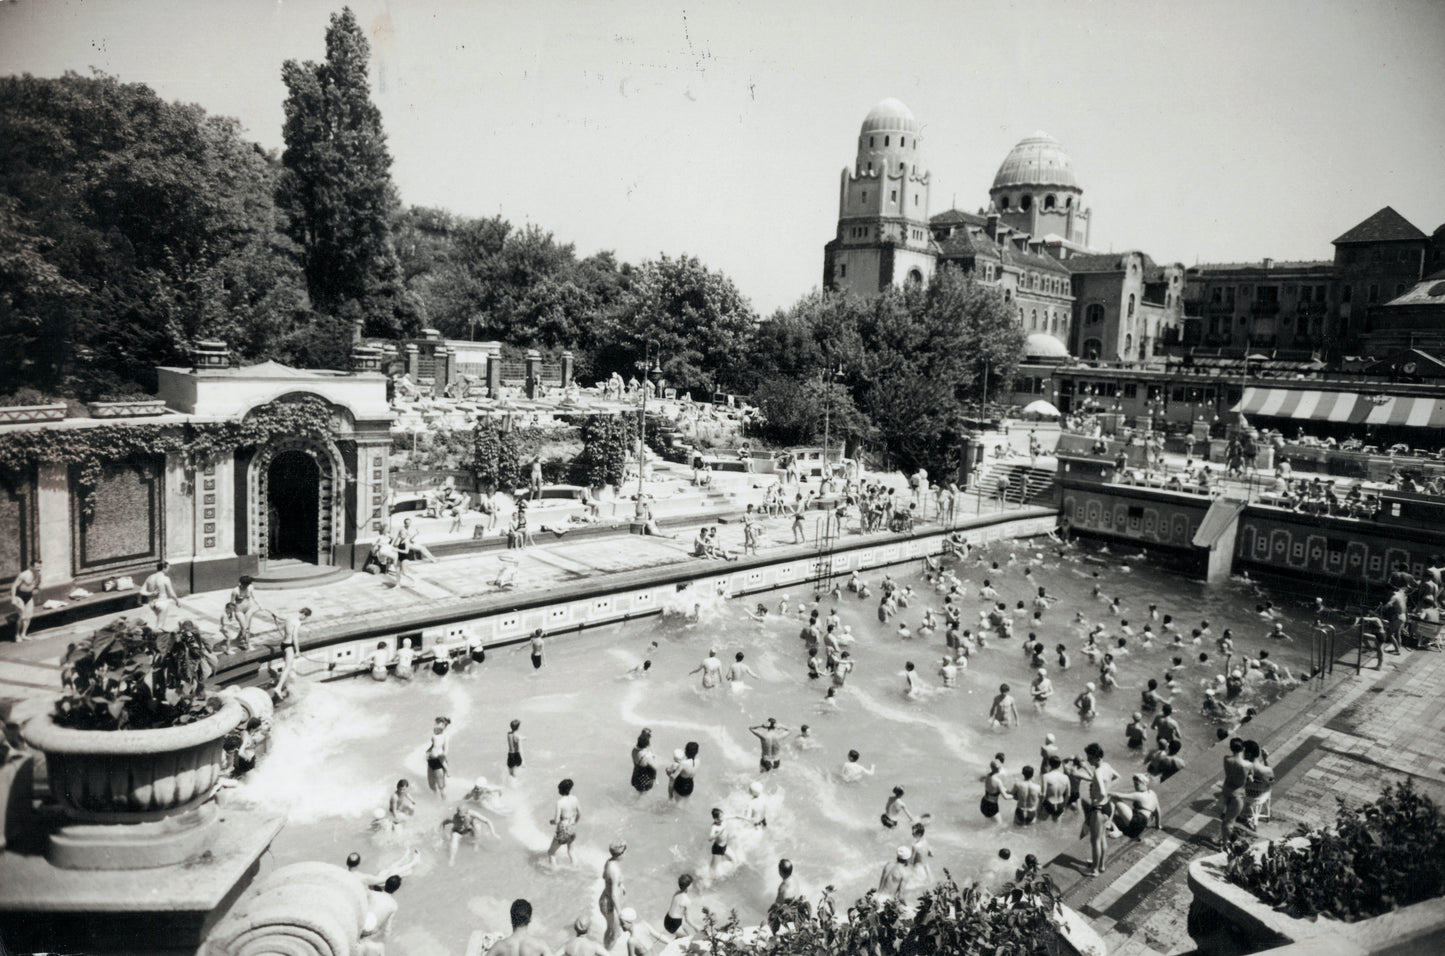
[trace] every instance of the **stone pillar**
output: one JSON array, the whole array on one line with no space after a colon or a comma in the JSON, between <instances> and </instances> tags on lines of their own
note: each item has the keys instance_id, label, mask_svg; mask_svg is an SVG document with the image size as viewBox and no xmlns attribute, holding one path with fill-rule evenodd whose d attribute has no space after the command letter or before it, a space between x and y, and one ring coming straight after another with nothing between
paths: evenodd
<instances>
[{"instance_id":1,"label":"stone pillar","mask_svg":"<svg viewBox=\"0 0 1445 956\"><path fill-rule=\"evenodd\" d=\"M192 352L193 370L198 371L203 371L229 368L231 364L229 350L226 342L219 340L205 340L197 342Z\"/></svg>"},{"instance_id":2,"label":"stone pillar","mask_svg":"<svg viewBox=\"0 0 1445 956\"><path fill-rule=\"evenodd\" d=\"M350 356L350 368L353 373L381 372L383 354L380 348L373 346L356 345L352 348Z\"/></svg>"},{"instance_id":3,"label":"stone pillar","mask_svg":"<svg viewBox=\"0 0 1445 956\"><path fill-rule=\"evenodd\" d=\"M404 348L403 354L405 362L405 374L409 376L414 385L419 384L420 372L420 351L417 345L409 342Z\"/></svg>"},{"instance_id":4,"label":"stone pillar","mask_svg":"<svg viewBox=\"0 0 1445 956\"><path fill-rule=\"evenodd\" d=\"M435 354L436 363L435 367L436 389L439 394L445 394L447 389L455 383L457 376L457 352L453 349L445 345L439 346Z\"/></svg>"},{"instance_id":5,"label":"stone pillar","mask_svg":"<svg viewBox=\"0 0 1445 956\"><path fill-rule=\"evenodd\" d=\"M38 555L44 563L42 584L48 586L69 583L72 579L72 546L70 530L71 503L68 470L65 465L44 463L37 466L36 495L36 509L37 517L36 536Z\"/></svg>"},{"instance_id":6,"label":"stone pillar","mask_svg":"<svg viewBox=\"0 0 1445 956\"><path fill-rule=\"evenodd\" d=\"M528 399L537 397L540 383L542 359L540 353L534 349L530 349L526 355L526 371L525 394Z\"/></svg>"},{"instance_id":7,"label":"stone pillar","mask_svg":"<svg viewBox=\"0 0 1445 956\"><path fill-rule=\"evenodd\" d=\"M564 389L572 383L574 368L574 355L569 351L563 351L561 358L561 385Z\"/></svg>"},{"instance_id":8,"label":"stone pillar","mask_svg":"<svg viewBox=\"0 0 1445 956\"><path fill-rule=\"evenodd\" d=\"M489 396L495 399L501 397L501 348L493 346L487 354L487 386Z\"/></svg>"}]
</instances>

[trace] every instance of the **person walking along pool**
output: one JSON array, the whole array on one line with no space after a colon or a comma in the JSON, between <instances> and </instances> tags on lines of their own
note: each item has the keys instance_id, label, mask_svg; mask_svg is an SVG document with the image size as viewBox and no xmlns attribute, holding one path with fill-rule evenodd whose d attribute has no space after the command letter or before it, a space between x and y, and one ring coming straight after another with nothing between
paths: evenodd
<instances>
[{"instance_id":1,"label":"person walking along pool","mask_svg":"<svg viewBox=\"0 0 1445 956\"><path fill-rule=\"evenodd\" d=\"M156 629L162 631L167 630L164 625L170 608L179 602L172 582L168 574L169 562L162 561L157 564L156 571L146 578L141 587L140 596L143 602L149 606L154 616Z\"/></svg>"},{"instance_id":2,"label":"person walking along pool","mask_svg":"<svg viewBox=\"0 0 1445 956\"><path fill-rule=\"evenodd\" d=\"M610 858L605 862L602 873L604 886L598 900L598 907L606 922L603 944L610 952L621 932L619 916L625 904L625 890L620 860L627 848L626 841L616 840L609 847Z\"/></svg>"}]
</instances>

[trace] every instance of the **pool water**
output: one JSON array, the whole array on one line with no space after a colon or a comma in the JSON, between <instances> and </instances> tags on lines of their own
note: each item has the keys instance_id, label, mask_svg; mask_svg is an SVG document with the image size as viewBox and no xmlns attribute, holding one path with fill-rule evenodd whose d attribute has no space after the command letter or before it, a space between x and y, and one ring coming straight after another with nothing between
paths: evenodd
<instances>
[{"instance_id":1,"label":"pool water","mask_svg":"<svg viewBox=\"0 0 1445 956\"><path fill-rule=\"evenodd\" d=\"M608 843L621 836L627 901L659 928L679 873L694 873L696 902L755 922L762 919L777 887L776 860L790 857L810 897L829 884L848 902L867 891L908 834L883 828L878 819L893 786L903 786L913 814L928 813L934 873L998 883L1030 852L1045 862L1077 840L1079 818L1016 828L1007 800L998 819L985 820L978 808L987 761L1001 750L1012 773L1037 761L1044 733L1054 733L1065 756L1099 740L1125 785L1144 758L1124 747L1124 729L1147 677L1160 678L1175 654L1185 658L1174 700L1189 760L1210 759L1216 724L1200 715L1201 682L1222 672L1213 640L1187 645L1189 630L1207 618L1215 635L1232 627L1236 651L1256 655L1261 647L1297 673L1308 656L1308 610L1297 602L1275 610L1294 642L1265 639L1270 624L1254 611L1269 596L1247 580L1209 587L1154 559L1042 542L997 545L951 565L964 583L964 627L976 631L981 579L988 577L1010 609L1022 599L1030 612L1015 618L1016 637L976 650L953 690L940 687L943 627L927 639L916 635L924 607L941 608L943 595L924 581L920 564L869 571L876 595L865 601L845 590L835 605L854 635L855 669L834 710L821 705L827 680L809 681L796 603L814 597L811 585L786 592L790 611L780 618L781 591L727 601L682 591L672 614L550 639L543 668L534 671L524 646L493 651L483 664L440 678L423 671L411 682L359 680L305 685L276 721L270 753L241 789L243 797L288 811L290 821L271 849L277 866L301 860L343 861L354 850L372 872L415 845L422 859L401 890L389 953L462 954L472 929L506 930L510 900L523 895L534 905L534 924L551 946L565 941L571 920L595 909ZM1082 727L1071 702L1097 670L1079 650L1090 625L1101 621L1115 638L1122 620L1141 632L1151 602L1174 617L1186 636L1186 649L1136 646L1118 661L1120 690L1098 692L1099 716ZM665 777L646 795L630 788L630 751L641 727L649 727L661 766L689 740L701 745L695 794L669 802ZM501 834L466 843L449 867L440 824L480 774L505 792L480 808ZM710 874L710 808L741 816L754 780L762 780L769 808L766 829L735 824L731 844L737 862ZM1027 702L1032 670L1020 647L1031 626L1033 596L1041 584L1055 600L1039 632L1057 693L1043 714ZM582 810L573 866L545 862L557 782L572 777ZM786 745L780 770L760 775L757 742L747 728L771 716L793 729L811 725L812 749ZM450 804L427 790L424 754L434 716L452 717ZM746 689L703 692L692 673L712 647L727 664L739 650L759 677ZM399 777L410 778L418 813L397 831L370 829ZM876 584L887 573L918 591L911 606L886 625L877 620ZM1020 701L1021 727L998 730L987 720L990 702L1004 680ZM514 779L505 771L506 734L512 718L521 719L525 764ZM851 747L877 775L849 785L836 774ZM913 660L929 687L919 700L904 697L904 663ZM1261 708L1283 691L1255 680L1238 703ZM1071 668L1060 672L1052 649L1061 642L1070 647ZM626 676L656 642L646 676ZM761 602L771 611L760 625L744 613ZM916 633L909 641L895 633L900 619ZM1000 847L1012 850L1011 863L998 861ZM824 594L824 616L836 602Z\"/></svg>"}]
</instances>

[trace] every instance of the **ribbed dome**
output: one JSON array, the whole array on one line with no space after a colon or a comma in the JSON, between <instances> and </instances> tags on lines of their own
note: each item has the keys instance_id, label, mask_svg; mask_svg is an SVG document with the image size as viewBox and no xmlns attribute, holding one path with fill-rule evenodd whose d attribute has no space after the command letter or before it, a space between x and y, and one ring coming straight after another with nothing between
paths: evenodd
<instances>
[{"instance_id":1,"label":"ribbed dome","mask_svg":"<svg viewBox=\"0 0 1445 956\"><path fill-rule=\"evenodd\" d=\"M1037 332L1027 335L1024 346L1024 355L1026 360L1056 360L1069 358L1069 352L1067 348L1059 339L1050 334Z\"/></svg>"},{"instance_id":2,"label":"ribbed dome","mask_svg":"<svg viewBox=\"0 0 1445 956\"><path fill-rule=\"evenodd\" d=\"M1013 148L1000 166L993 185L994 189L1021 186L1059 186L1080 188L1073 169L1071 159L1060 144L1046 133L1041 131L1021 141Z\"/></svg>"},{"instance_id":3,"label":"ribbed dome","mask_svg":"<svg viewBox=\"0 0 1445 956\"><path fill-rule=\"evenodd\" d=\"M909 108L899 100L890 97L879 102L867 115L861 126L861 133L865 134L876 131L902 131L918 134L918 124Z\"/></svg>"}]
</instances>

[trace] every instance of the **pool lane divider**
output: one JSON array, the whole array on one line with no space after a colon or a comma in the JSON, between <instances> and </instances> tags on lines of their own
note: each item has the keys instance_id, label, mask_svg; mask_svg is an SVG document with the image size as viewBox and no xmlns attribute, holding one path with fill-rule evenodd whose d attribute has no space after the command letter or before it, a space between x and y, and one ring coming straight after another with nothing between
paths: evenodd
<instances>
[{"instance_id":1,"label":"pool lane divider","mask_svg":"<svg viewBox=\"0 0 1445 956\"><path fill-rule=\"evenodd\" d=\"M1042 536L1056 529L1057 511L1051 508L1029 508L964 520L950 528L929 529L924 532L868 535L821 552L814 544L784 545L771 554L745 557L725 564L707 558L663 566L602 573L563 586L519 592L499 591L441 608L405 608L395 614L379 613L306 629L297 676L325 680L356 676L368 670L370 657L379 642L394 652L403 638L411 638L419 666L435 658L439 645L448 657L473 645L489 650L522 643L539 627L552 636L659 614L677 595L689 591L733 597L806 585L853 572L904 564L944 553L947 536L957 532L971 545ZM257 683L263 678L265 663L280 656L273 647L226 662L217 674L219 683Z\"/></svg>"}]
</instances>

